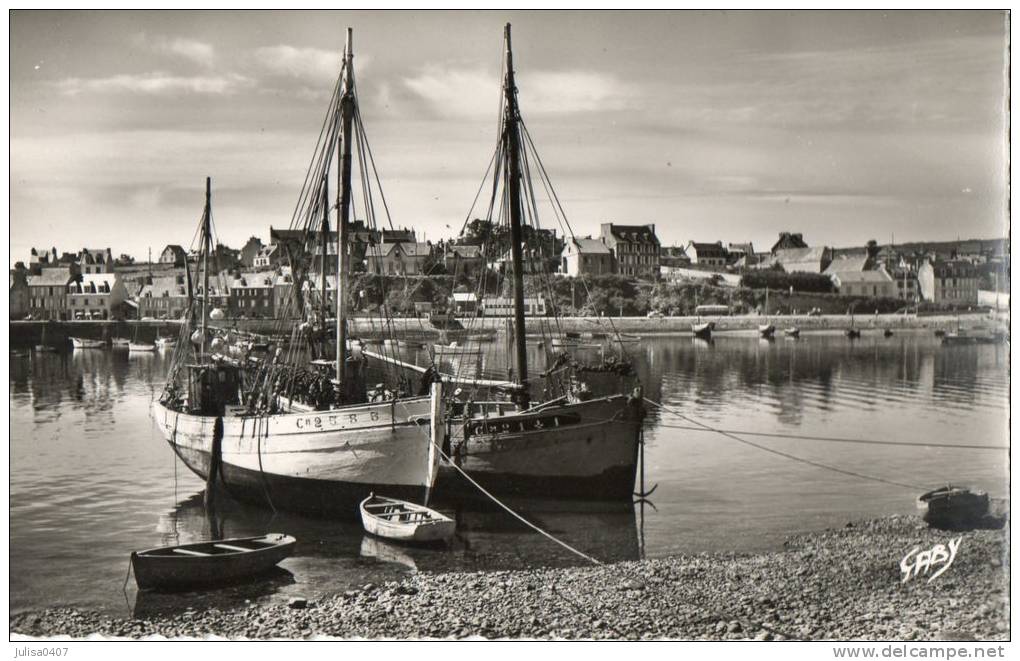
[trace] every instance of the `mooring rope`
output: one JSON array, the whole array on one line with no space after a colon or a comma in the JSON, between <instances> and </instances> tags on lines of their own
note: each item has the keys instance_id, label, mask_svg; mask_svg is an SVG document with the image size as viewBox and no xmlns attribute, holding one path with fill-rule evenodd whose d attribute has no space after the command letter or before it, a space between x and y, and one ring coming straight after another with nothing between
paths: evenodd
<instances>
[{"instance_id":1,"label":"mooring rope","mask_svg":"<svg viewBox=\"0 0 1020 661\"><path fill-rule=\"evenodd\" d=\"M845 475L886 484L912 490L926 491L924 487L892 480L876 476L841 468L795 455L768 447L740 437L733 433L715 428L690 417L670 407L645 397L644 401L650 404L679 417L697 426L704 431L714 432L748 446L791 460Z\"/></svg>"}]
</instances>

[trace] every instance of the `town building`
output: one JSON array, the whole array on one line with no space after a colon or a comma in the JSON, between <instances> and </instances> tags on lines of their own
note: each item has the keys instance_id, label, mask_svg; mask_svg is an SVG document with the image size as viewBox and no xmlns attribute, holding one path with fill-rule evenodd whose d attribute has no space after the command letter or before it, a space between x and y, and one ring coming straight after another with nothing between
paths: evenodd
<instances>
[{"instance_id":1,"label":"town building","mask_svg":"<svg viewBox=\"0 0 1020 661\"><path fill-rule=\"evenodd\" d=\"M29 304L28 271L20 261L17 266L22 268L10 269L9 285L9 319L21 319L29 313Z\"/></svg>"},{"instance_id":2,"label":"town building","mask_svg":"<svg viewBox=\"0 0 1020 661\"><path fill-rule=\"evenodd\" d=\"M264 246L259 237L251 236L239 251L239 260L242 267L253 268L255 259Z\"/></svg>"},{"instance_id":3,"label":"town building","mask_svg":"<svg viewBox=\"0 0 1020 661\"><path fill-rule=\"evenodd\" d=\"M968 262L960 260L953 261L925 261L918 270L918 281L922 300L938 303L976 304L978 300L979 277L976 269Z\"/></svg>"},{"instance_id":4,"label":"town building","mask_svg":"<svg viewBox=\"0 0 1020 661\"><path fill-rule=\"evenodd\" d=\"M920 300L921 296L916 273L911 268L901 267L902 268L886 269L892 278L896 287L896 297L907 302L915 302Z\"/></svg>"},{"instance_id":5,"label":"town building","mask_svg":"<svg viewBox=\"0 0 1020 661\"><path fill-rule=\"evenodd\" d=\"M402 243L387 243L369 247L365 259L368 272L380 275L421 275L425 273L426 262L432 257L432 247L430 243L410 242Z\"/></svg>"},{"instance_id":6,"label":"town building","mask_svg":"<svg viewBox=\"0 0 1020 661\"><path fill-rule=\"evenodd\" d=\"M480 305L481 315L487 317L508 317L514 315L514 302L512 297L493 297L487 296L482 298ZM525 316L546 316L547 310L544 296L538 295L537 297L524 297L524 308Z\"/></svg>"},{"instance_id":7,"label":"town building","mask_svg":"<svg viewBox=\"0 0 1020 661\"><path fill-rule=\"evenodd\" d=\"M685 267L690 265L691 260L683 246L675 246L660 246L660 273L664 267Z\"/></svg>"},{"instance_id":8,"label":"town building","mask_svg":"<svg viewBox=\"0 0 1020 661\"><path fill-rule=\"evenodd\" d=\"M298 319L302 316L295 300L293 291L294 283L290 267L281 267L274 280L273 295L274 300L273 307L276 318Z\"/></svg>"},{"instance_id":9,"label":"town building","mask_svg":"<svg viewBox=\"0 0 1020 661\"><path fill-rule=\"evenodd\" d=\"M807 248L808 244L804 241L801 233L784 232L780 232L778 240L772 247L770 251L771 255L776 256L779 250L800 249Z\"/></svg>"},{"instance_id":10,"label":"town building","mask_svg":"<svg viewBox=\"0 0 1020 661\"><path fill-rule=\"evenodd\" d=\"M186 277L183 270L168 275L154 276L151 282L144 285L138 295L137 301L138 307L138 316L143 319L181 319L189 306L188 287Z\"/></svg>"},{"instance_id":11,"label":"town building","mask_svg":"<svg viewBox=\"0 0 1020 661\"><path fill-rule=\"evenodd\" d=\"M485 265L480 246L476 245L460 245L447 243L443 245L442 252L443 263L447 274L455 276L463 275L472 278L478 275Z\"/></svg>"},{"instance_id":12,"label":"town building","mask_svg":"<svg viewBox=\"0 0 1020 661\"><path fill-rule=\"evenodd\" d=\"M69 316L67 302L67 288L70 283L80 278L76 264L51 267L41 267L39 275L27 275L27 282L29 298L28 313L35 319L58 320L67 320Z\"/></svg>"},{"instance_id":13,"label":"town building","mask_svg":"<svg viewBox=\"0 0 1020 661\"><path fill-rule=\"evenodd\" d=\"M803 272L821 274L828 268L832 261L830 249L824 246L816 247L794 248L784 248L773 251L773 263L779 263L787 273Z\"/></svg>"},{"instance_id":14,"label":"town building","mask_svg":"<svg viewBox=\"0 0 1020 661\"><path fill-rule=\"evenodd\" d=\"M871 271L855 271L837 272L830 275L832 281L838 294L846 296L861 296L890 298L895 297L895 284L889 274L883 270L873 270Z\"/></svg>"},{"instance_id":15,"label":"town building","mask_svg":"<svg viewBox=\"0 0 1020 661\"><path fill-rule=\"evenodd\" d=\"M829 275L840 272L862 272L867 270L871 270L874 266L874 261L865 253L853 253L834 257L822 274Z\"/></svg>"},{"instance_id":16,"label":"town building","mask_svg":"<svg viewBox=\"0 0 1020 661\"><path fill-rule=\"evenodd\" d=\"M451 304L452 311L457 315L474 316L479 312L479 301L477 295L473 292L454 292L451 298L452 306Z\"/></svg>"},{"instance_id":17,"label":"town building","mask_svg":"<svg viewBox=\"0 0 1020 661\"><path fill-rule=\"evenodd\" d=\"M41 268L45 266L55 266L57 262L57 252L55 247L50 249L33 247L30 251L29 268L32 274L38 275Z\"/></svg>"},{"instance_id":18,"label":"town building","mask_svg":"<svg viewBox=\"0 0 1020 661\"><path fill-rule=\"evenodd\" d=\"M637 225L619 225L611 223L601 223L600 228L600 238L612 252L615 262L615 271L622 275L653 279L658 276L660 261L660 242L655 233L655 224Z\"/></svg>"},{"instance_id":19,"label":"town building","mask_svg":"<svg viewBox=\"0 0 1020 661\"><path fill-rule=\"evenodd\" d=\"M745 243L728 243L727 247L727 251L729 259L729 265L739 268L751 266L758 263L757 257L752 242Z\"/></svg>"},{"instance_id":20,"label":"town building","mask_svg":"<svg viewBox=\"0 0 1020 661\"><path fill-rule=\"evenodd\" d=\"M613 254L609 247L601 240L588 238L577 238L567 241L561 254L561 271L572 277L587 275L597 276L610 274L614 272Z\"/></svg>"},{"instance_id":21,"label":"town building","mask_svg":"<svg viewBox=\"0 0 1020 661\"><path fill-rule=\"evenodd\" d=\"M102 249L92 249L84 248L78 253L76 262L82 275L109 273L113 272L114 268L114 262L111 250L110 248Z\"/></svg>"},{"instance_id":22,"label":"town building","mask_svg":"<svg viewBox=\"0 0 1020 661\"><path fill-rule=\"evenodd\" d=\"M69 319L82 320L94 319L101 320L125 318L124 304L128 297L128 293L123 283L114 272L84 273L77 279L70 282L66 287Z\"/></svg>"},{"instance_id":23,"label":"town building","mask_svg":"<svg viewBox=\"0 0 1020 661\"><path fill-rule=\"evenodd\" d=\"M275 288L276 274L271 272L244 272L236 275L229 284L229 309L231 317L258 318L275 318Z\"/></svg>"},{"instance_id":24,"label":"town building","mask_svg":"<svg viewBox=\"0 0 1020 661\"><path fill-rule=\"evenodd\" d=\"M406 228L398 229L383 229L381 232L381 243L385 244L404 243L418 243L415 230Z\"/></svg>"},{"instance_id":25,"label":"town building","mask_svg":"<svg viewBox=\"0 0 1020 661\"><path fill-rule=\"evenodd\" d=\"M164 264L170 264L181 267L185 266L187 262L187 253L181 245L173 244L169 244L162 251L158 259L159 263Z\"/></svg>"},{"instance_id":26,"label":"town building","mask_svg":"<svg viewBox=\"0 0 1020 661\"><path fill-rule=\"evenodd\" d=\"M282 256L284 252L280 244L272 244L267 246L262 247L253 260L252 267L259 270L274 269L282 263L287 261Z\"/></svg>"},{"instance_id":27,"label":"town building","mask_svg":"<svg viewBox=\"0 0 1020 661\"><path fill-rule=\"evenodd\" d=\"M714 267L725 267L729 261L729 255L726 249L720 241L712 243L689 241L685 247L685 252L689 256L691 264Z\"/></svg>"}]
</instances>

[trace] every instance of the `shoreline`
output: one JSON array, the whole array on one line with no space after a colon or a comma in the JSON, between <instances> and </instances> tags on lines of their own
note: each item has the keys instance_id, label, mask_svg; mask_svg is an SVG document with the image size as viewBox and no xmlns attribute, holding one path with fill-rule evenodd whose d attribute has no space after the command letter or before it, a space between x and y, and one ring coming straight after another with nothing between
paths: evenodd
<instances>
[{"instance_id":1,"label":"shoreline","mask_svg":"<svg viewBox=\"0 0 1020 661\"><path fill-rule=\"evenodd\" d=\"M775 640L1005 640L1009 639L1008 529L949 532L930 529L916 516L897 515L789 537L781 550L744 554L683 554L669 557L573 568L412 574L402 580L329 595L295 608L287 604L238 606L235 610L194 610L142 619L117 617L87 609L60 607L11 615L11 635L81 637L92 634L128 638L167 637L251 639L290 638L459 638ZM929 583L924 575L902 583L900 560L914 548L927 549L960 538L959 554L946 572Z\"/></svg>"}]
</instances>

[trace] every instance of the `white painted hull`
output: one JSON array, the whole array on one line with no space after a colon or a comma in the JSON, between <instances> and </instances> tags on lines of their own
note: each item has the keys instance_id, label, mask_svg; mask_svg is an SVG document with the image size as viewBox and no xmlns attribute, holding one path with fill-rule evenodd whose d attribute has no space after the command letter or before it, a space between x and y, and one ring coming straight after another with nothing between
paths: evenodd
<instances>
[{"instance_id":1,"label":"white painted hull","mask_svg":"<svg viewBox=\"0 0 1020 661\"><path fill-rule=\"evenodd\" d=\"M435 384L431 395L389 402L360 404L324 411L254 416L224 416L221 449L221 479L227 490L238 497L294 511L357 517L359 502L373 490L415 499L426 499L438 471L438 453L431 439L440 444L444 441L440 385ZM207 480L211 458L215 417L178 413L157 402L153 403L155 421L174 450L195 473Z\"/></svg>"},{"instance_id":2,"label":"white painted hull","mask_svg":"<svg viewBox=\"0 0 1020 661\"><path fill-rule=\"evenodd\" d=\"M408 523L397 520L389 520L376 516L367 511L363 502L360 509L362 523L365 531L373 535L400 542L415 543L425 543L449 540L454 535L456 528L456 523L451 519L433 510L420 507L431 515L432 520L414 523Z\"/></svg>"},{"instance_id":3,"label":"white painted hull","mask_svg":"<svg viewBox=\"0 0 1020 661\"><path fill-rule=\"evenodd\" d=\"M100 348L104 347L104 342L100 340L95 340L93 339L70 337L74 349L79 349Z\"/></svg>"}]
</instances>

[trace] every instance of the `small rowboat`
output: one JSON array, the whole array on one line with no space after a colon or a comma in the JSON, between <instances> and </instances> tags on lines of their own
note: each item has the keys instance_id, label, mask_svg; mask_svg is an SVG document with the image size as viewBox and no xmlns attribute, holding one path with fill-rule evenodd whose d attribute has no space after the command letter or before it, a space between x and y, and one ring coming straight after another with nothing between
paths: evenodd
<instances>
[{"instance_id":1,"label":"small rowboat","mask_svg":"<svg viewBox=\"0 0 1020 661\"><path fill-rule=\"evenodd\" d=\"M771 339L774 335L776 329L774 325L770 324L758 325L758 330L760 337L767 339Z\"/></svg>"},{"instance_id":2,"label":"small rowboat","mask_svg":"<svg viewBox=\"0 0 1020 661\"><path fill-rule=\"evenodd\" d=\"M948 529L964 529L980 523L989 513L989 498L987 493L982 491L972 491L966 487L948 485L928 492L918 498L917 506L923 513L923 520L934 527Z\"/></svg>"},{"instance_id":3,"label":"small rowboat","mask_svg":"<svg viewBox=\"0 0 1020 661\"><path fill-rule=\"evenodd\" d=\"M156 349L156 345L151 343L139 342L130 342L128 346L129 352L154 352Z\"/></svg>"},{"instance_id":4,"label":"small rowboat","mask_svg":"<svg viewBox=\"0 0 1020 661\"><path fill-rule=\"evenodd\" d=\"M224 583L263 573L271 569L293 552L296 540L293 536L277 533L272 533L259 537L219 540L151 549L132 553L131 564L139 588L143 590L154 589L172 590Z\"/></svg>"},{"instance_id":5,"label":"small rowboat","mask_svg":"<svg viewBox=\"0 0 1020 661\"><path fill-rule=\"evenodd\" d=\"M855 328L845 329L844 334L850 339L856 339L861 337L861 331Z\"/></svg>"},{"instance_id":6,"label":"small rowboat","mask_svg":"<svg viewBox=\"0 0 1020 661\"><path fill-rule=\"evenodd\" d=\"M883 336L887 338L893 336L894 332L891 329L887 328L883 331Z\"/></svg>"},{"instance_id":7,"label":"small rowboat","mask_svg":"<svg viewBox=\"0 0 1020 661\"><path fill-rule=\"evenodd\" d=\"M98 340L86 338L70 337L74 349L80 349L102 348L104 344L103 340Z\"/></svg>"},{"instance_id":8,"label":"small rowboat","mask_svg":"<svg viewBox=\"0 0 1020 661\"><path fill-rule=\"evenodd\" d=\"M710 338L715 327L715 323L710 321L708 322L691 324L692 332L696 338L697 337L704 339Z\"/></svg>"},{"instance_id":9,"label":"small rowboat","mask_svg":"<svg viewBox=\"0 0 1020 661\"><path fill-rule=\"evenodd\" d=\"M373 493L361 503L360 508L363 526L366 532L381 537L398 541L421 543L444 541L453 536L457 524L445 515L423 506L399 500L378 496Z\"/></svg>"},{"instance_id":10,"label":"small rowboat","mask_svg":"<svg viewBox=\"0 0 1020 661\"><path fill-rule=\"evenodd\" d=\"M572 337L568 334L562 337L553 337L551 340L551 346L555 348L568 348L577 350L586 349L601 349L603 344L599 343L584 342L581 338Z\"/></svg>"}]
</instances>

